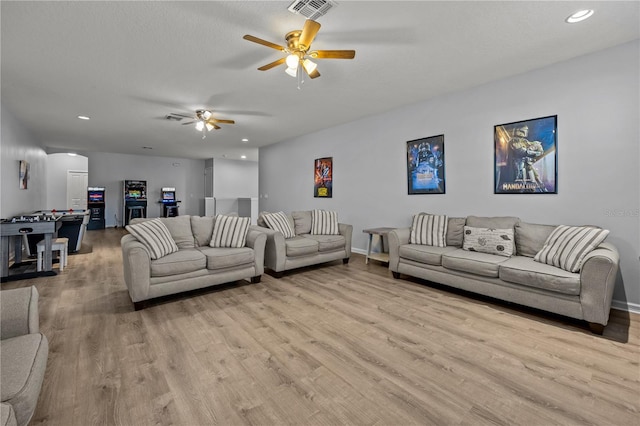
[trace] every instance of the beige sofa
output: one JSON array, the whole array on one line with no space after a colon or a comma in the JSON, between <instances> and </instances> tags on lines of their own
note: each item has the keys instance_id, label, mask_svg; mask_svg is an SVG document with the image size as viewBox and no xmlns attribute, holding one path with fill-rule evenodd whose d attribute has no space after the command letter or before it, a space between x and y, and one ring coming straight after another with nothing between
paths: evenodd
<instances>
[{"instance_id":1,"label":"beige sofa","mask_svg":"<svg viewBox=\"0 0 640 426\"><path fill-rule=\"evenodd\" d=\"M396 229L389 234L389 268L397 279L403 274L450 286L499 299L586 321L594 333L601 334L608 322L614 286L618 272L619 255L615 247L605 242L586 256L578 274L532 260L536 253L541 250L547 238L556 226L525 223L514 217L480 217L470 216L466 218L449 218L446 239L447 247L410 244L410 228ZM482 227L499 229L513 228L515 239L515 255L510 257L462 250L464 225L472 227Z\"/></svg>"},{"instance_id":2,"label":"beige sofa","mask_svg":"<svg viewBox=\"0 0 640 426\"><path fill-rule=\"evenodd\" d=\"M124 279L132 301L136 310L144 308L147 300L159 297L231 282L248 279L253 283L259 282L264 269L264 252L266 236L257 230L255 226L250 227L246 239L246 247L236 248L215 248L209 246L213 231L215 217L203 217L185 215L159 219L165 224L180 251L152 260L148 249L131 234L122 237L121 242L124 270ZM133 219L131 224L137 223L150 219Z\"/></svg>"},{"instance_id":3,"label":"beige sofa","mask_svg":"<svg viewBox=\"0 0 640 426\"><path fill-rule=\"evenodd\" d=\"M0 406L0 425L7 426L23 426L28 424L35 411L45 373L48 355L48 340L39 330L38 293L35 287L16 288L0 292L0 384L1 401Z\"/></svg>"},{"instance_id":4,"label":"beige sofa","mask_svg":"<svg viewBox=\"0 0 640 426\"><path fill-rule=\"evenodd\" d=\"M352 225L340 223L338 225L339 235L311 235L312 217L311 211L297 211L287 215L292 228L296 232L293 238L285 239L282 233L269 229L263 219L264 211L259 215L257 223L260 231L264 233L267 238L265 250L265 266L274 277L281 278L285 271L332 261L341 260L347 265L351 255Z\"/></svg>"}]
</instances>

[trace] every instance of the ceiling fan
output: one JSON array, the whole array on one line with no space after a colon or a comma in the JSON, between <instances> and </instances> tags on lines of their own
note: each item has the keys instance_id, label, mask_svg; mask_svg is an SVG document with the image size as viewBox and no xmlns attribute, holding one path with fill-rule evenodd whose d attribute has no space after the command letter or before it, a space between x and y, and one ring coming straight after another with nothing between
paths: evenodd
<instances>
[{"instance_id":1,"label":"ceiling fan","mask_svg":"<svg viewBox=\"0 0 640 426\"><path fill-rule=\"evenodd\" d=\"M212 111L199 109L195 111L195 115L188 115L177 113L172 113L167 118L171 116L183 118L188 118L193 120L182 124L185 125L190 125L195 123L196 130L201 131L207 131L222 129L218 124L235 124L235 120L223 119L217 119L212 116ZM205 134L203 134L203 138L206 138Z\"/></svg>"},{"instance_id":2,"label":"ceiling fan","mask_svg":"<svg viewBox=\"0 0 640 426\"><path fill-rule=\"evenodd\" d=\"M290 32L285 35L285 39L287 43L286 47L261 39L251 35L244 35L244 39L250 41L287 53L287 56L258 68L262 72L283 64L287 65L286 73L294 77L298 77L300 82L302 82L302 70L313 79L320 76L315 63L310 59L353 59L355 56L355 50L310 50L311 44L315 38L321 26L318 22L307 18L302 30L295 30Z\"/></svg>"}]
</instances>

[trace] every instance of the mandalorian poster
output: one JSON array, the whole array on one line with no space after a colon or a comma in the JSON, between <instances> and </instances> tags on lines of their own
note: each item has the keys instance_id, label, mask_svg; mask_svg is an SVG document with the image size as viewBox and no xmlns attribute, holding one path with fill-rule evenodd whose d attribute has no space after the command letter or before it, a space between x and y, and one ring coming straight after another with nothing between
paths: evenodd
<instances>
[{"instance_id":1,"label":"mandalorian poster","mask_svg":"<svg viewBox=\"0 0 640 426\"><path fill-rule=\"evenodd\" d=\"M544 117L494 126L495 166L495 181L494 194L509 194L513 193L524 194L540 193L551 194L557 194L557 116Z\"/></svg>"}]
</instances>

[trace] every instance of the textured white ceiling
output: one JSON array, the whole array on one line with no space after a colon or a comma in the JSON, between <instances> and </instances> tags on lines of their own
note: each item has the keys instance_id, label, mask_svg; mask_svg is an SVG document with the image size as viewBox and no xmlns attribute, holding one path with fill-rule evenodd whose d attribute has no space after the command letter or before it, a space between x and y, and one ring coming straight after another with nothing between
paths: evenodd
<instances>
[{"instance_id":1,"label":"textured white ceiling","mask_svg":"<svg viewBox=\"0 0 640 426\"><path fill-rule=\"evenodd\" d=\"M280 58L280 52L241 39L246 33L283 45L286 32L301 28L305 18L286 11L290 1L123 1L41 2L1 1L1 103L52 150L81 150L198 158L226 157L257 159L256 148L447 93L472 87L640 38L640 1L583 1L342 1L318 22L323 25L313 45L313 49L356 49L355 60L317 60L321 78L306 82L298 91L295 80L284 73L283 66L262 73L255 68ZM164 118L170 112L188 113L200 108L213 109L217 118L236 119L236 125L225 125L204 139L193 128ZM563 21L569 14L585 7L596 9L594 17L580 24L568 25ZM93 117L89 122L76 119L80 114Z\"/></svg>"}]
</instances>

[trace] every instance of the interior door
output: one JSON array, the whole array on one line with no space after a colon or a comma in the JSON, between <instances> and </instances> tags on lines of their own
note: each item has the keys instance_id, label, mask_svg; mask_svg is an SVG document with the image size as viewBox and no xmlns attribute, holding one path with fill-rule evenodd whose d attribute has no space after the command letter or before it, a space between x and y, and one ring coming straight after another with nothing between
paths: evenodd
<instances>
[{"instance_id":1,"label":"interior door","mask_svg":"<svg viewBox=\"0 0 640 426\"><path fill-rule=\"evenodd\" d=\"M68 171L67 174L67 209L79 210L83 210L87 209L87 199L88 177L88 172Z\"/></svg>"}]
</instances>

